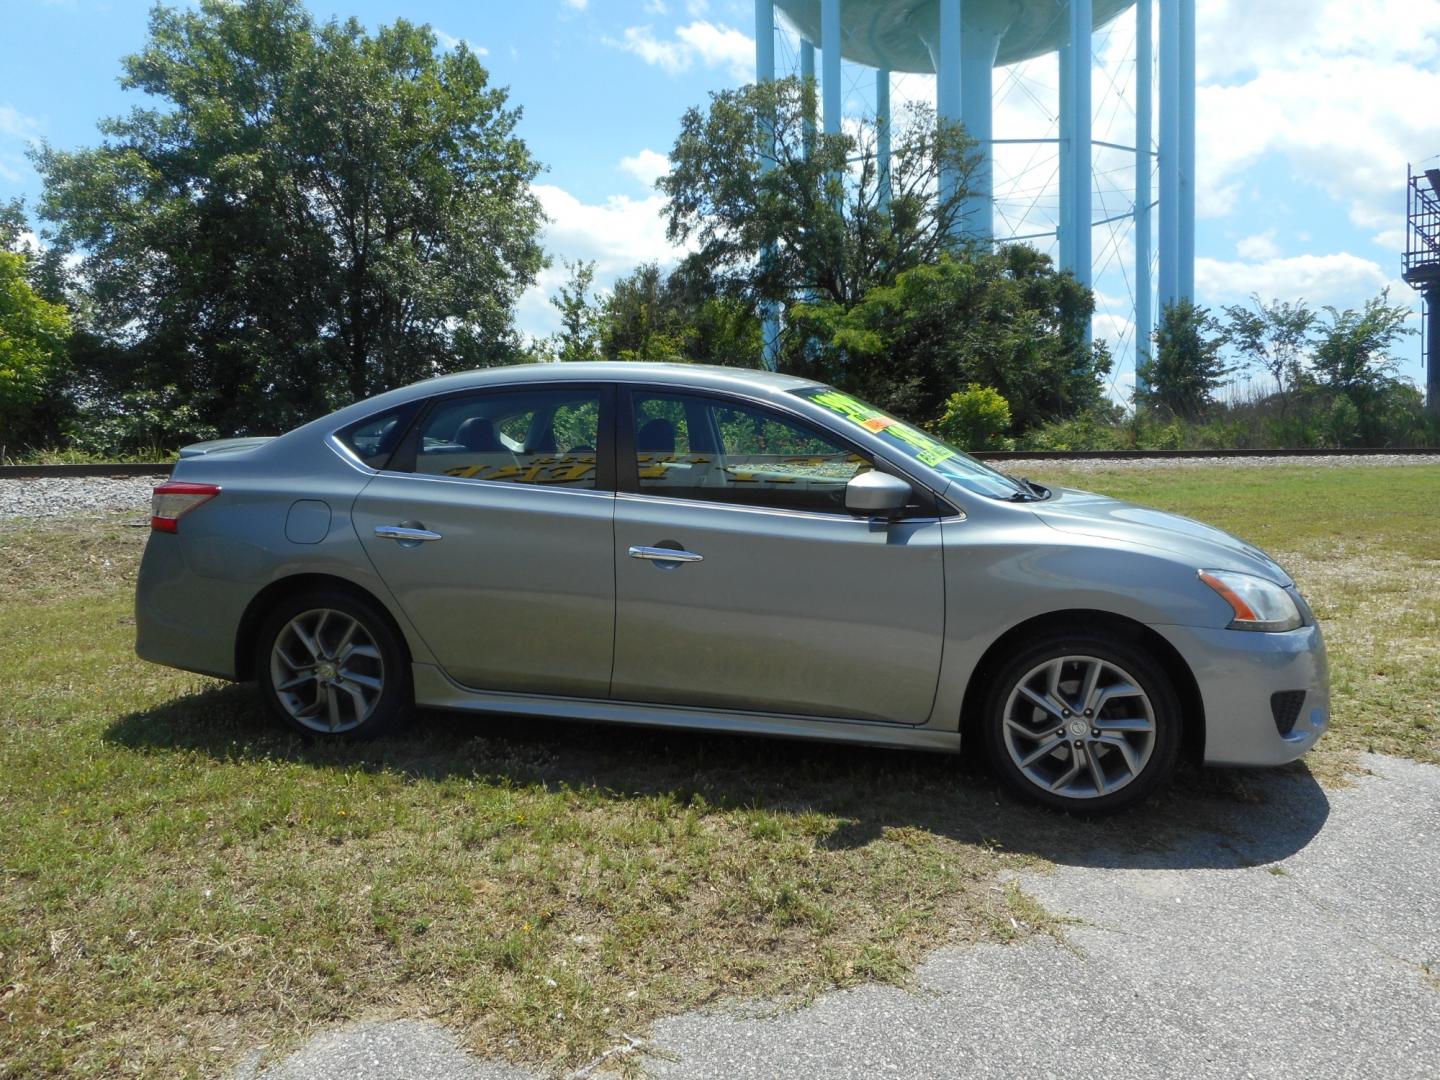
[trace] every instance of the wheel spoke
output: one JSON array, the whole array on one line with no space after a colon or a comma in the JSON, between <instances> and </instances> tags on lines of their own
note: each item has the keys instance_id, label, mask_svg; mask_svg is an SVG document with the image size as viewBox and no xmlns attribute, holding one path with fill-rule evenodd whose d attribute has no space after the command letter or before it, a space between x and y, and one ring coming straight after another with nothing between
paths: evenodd
<instances>
[{"instance_id":1,"label":"wheel spoke","mask_svg":"<svg viewBox=\"0 0 1440 1080\"><path fill-rule=\"evenodd\" d=\"M1052 792L1057 792L1071 782L1081 771L1082 763L1078 755L1072 749L1070 769L1048 784L1049 788Z\"/></svg>"},{"instance_id":2,"label":"wheel spoke","mask_svg":"<svg viewBox=\"0 0 1440 1080\"><path fill-rule=\"evenodd\" d=\"M325 686L325 693L329 725L331 731L335 731L340 725L340 698L334 684Z\"/></svg>"},{"instance_id":3,"label":"wheel spoke","mask_svg":"<svg viewBox=\"0 0 1440 1080\"><path fill-rule=\"evenodd\" d=\"M1098 694L1095 702L1092 707L1097 715L1102 707L1110 701L1137 697L1141 698L1145 696L1143 691L1138 687L1131 684L1122 682L1107 687Z\"/></svg>"},{"instance_id":4,"label":"wheel spoke","mask_svg":"<svg viewBox=\"0 0 1440 1080\"><path fill-rule=\"evenodd\" d=\"M351 672L342 668L341 673L345 680L378 692L383 688L383 681L372 676Z\"/></svg>"},{"instance_id":5,"label":"wheel spoke","mask_svg":"<svg viewBox=\"0 0 1440 1080\"><path fill-rule=\"evenodd\" d=\"M359 628L359 623L352 620L349 624L336 647L334 651L335 655L342 658L348 655L348 651L355 636Z\"/></svg>"},{"instance_id":6,"label":"wheel spoke","mask_svg":"<svg viewBox=\"0 0 1440 1080\"><path fill-rule=\"evenodd\" d=\"M348 680L339 684L339 688L349 695L354 705L356 721L363 720L369 712L369 704L362 688Z\"/></svg>"},{"instance_id":7,"label":"wheel spoke","mask_svg":"<svg viewBox=\"0 0 1440 1080\"><path fill-rule=\"evenodd\" d=\"M1104 795L1107 790L1107 786L1103 768L1097 756L1093 753L1086 752L1085 758L1096 787L1097 794Z\"/></svg>"},{"instance_id":8,"label":"wheel spoke","mask_svg":"<svg viewBox=\"0 0 1440 1080\"><path fill-rule=\"evenodd\" d=\"M321 658L322 654L320 647L316 639L296 620L291 623L291 628L295 636L307 650L312 658L317 660Z\"/></svg>"},{"instance_id":9,"label":"wheel spoke","mask_svg":"<svg viewBox=\"0 0 1440 1080\"><path fill-rule=\"evenodd\" d=\"M280 684L275 686L276 692L283 692L291 690L314 680L314 676L312 670L307 670Z\"/></svg>"},{"instance_id":10,"label":"wheel spoke","mask_svg":"<svg viewBox=\"0 0 1440 1080\"><path fill-rule=\"evenodd\" d=\"M1129 772L1132 777L1139 772L1139 763L1135 756L1134 750L1126 739L1120 736L1103 737L1094 741L1095 743L1113 748L1118 751L1124 760Z\"/></svg>"},{"instance_id":11,"label":"wheel spoke","mask_svg":"<svg viewBox=\"0 0 1440 1080\"><path fill-rule=\"evenodd\" d=\"M1027 686L1020 686L1019 692L1038 707L1050 714L1058 720L1063 719L1063 707L1057 704L1051 697L1038 694Z\"/></svg>"},{"instance_id":12,"label":"wheel spoke","mask_svg":"<svg viewBox=\"0 0 1440 1080\"><path fill-rule=\"evenodd\" d=\"M1102 662L1097 659L1091 661L1079 698L1081 710L1091 710L1091 715L1099 709L1095 701L1098 685L1104 666Z\"/></svg>"},{"instance_id":13,"label":"wheel spoke","mask_svg":"<svg viewBox=\"0 0 1440 1080\"><path fill-rule=\"evenodd\" d=\"M381 657L377 649L371 645L352 645L340 655L340 662L342 666L354 657L363 657L378 661Z\"/></svg>"},{"instance_id":14,"label":"wheel spoke","mask_svg":"<svg viewBox=\"0 0 1440 1080\"><path fill-rule=\"evenodd\" d=\"M1032 752L1019 761L1019 765L1023 768L1027 768L1064 745L1065 741L1064 736L1055 736L1039 745Z\"/></svg>"},{"instance_id":15,"label":"wheel spoke","mask_svg":"<svg viewBox=\"0 0 1440 1080\"><path fill-rule=\"evenodd\" d=\"M288 652L281 646L277 644L275 650L276 653L285 664L293 671L307 670L313 668L313 663L300 663L293 660Z\"/></svg>"},{"instance_id":16,"label":"wheel spoke","mask_svg":"<svg viewBox=\"0 0 1440 1080\"><path fill-rule=\"evenodd\" d=\"M1107 732L1147 733L1153 730L1153 724L1147 716L1123 718L1097 718L1092 721L1092 725L1099 730Z\"/></svg>"}]
</instances>

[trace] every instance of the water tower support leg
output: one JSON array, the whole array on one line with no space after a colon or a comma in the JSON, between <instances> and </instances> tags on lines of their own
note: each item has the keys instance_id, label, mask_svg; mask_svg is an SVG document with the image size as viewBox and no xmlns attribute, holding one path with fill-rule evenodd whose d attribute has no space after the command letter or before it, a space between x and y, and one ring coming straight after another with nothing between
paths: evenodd
<instances>
[{"instance_id":1,"label":"water tower support leg","mask_svg":"<svg viewBox=\"0 0 1440 1080\"><path fill-rule=\"evenodd\" d=\"M774 82L775 72L774 45L774 0L755 0L756 83ZM775 370L777 366L780 331L778 306L774 301L766 300L759 305L762 324L762 360L766 369ZM773 131L768 145L761 143L761 173L770 171L774 165ZM762 257L768 259L773 256L773 251L767 248Z\"/></svg>"},{"instance_id":2,"label":"water tower support leg","mask_svg":"<svg viewBox=\"0 0 1440 1080\"><path fill-rule=\"evenodd\" d=\"M962 14L960 61L962 119L969 136L976 141L977 163L969 178L969 193L963 208L965 236L987 244L994 235L993 179L993 70L1002 33L964 21Z\"/></svg>"},{"instance_id":3,"label":"water tower support leg","mask_svg":"<svg viewBox=\"0 0 1440 1080\"><path fill-rule=\"evenodd\" d=\"M878 198L881 208L888 208L890 200L891 147L891 124L892 120L890 96L891 72L885 68L878 68L875 73L877 180Z\"/></svg>"},{"instance_id":4,"label":"water tower support leg","mask_svg":"<svg viewBox=\"0 0 1440 1080\"><path fill-rule=\"evenodd\" d=\"M1151 249L1151 151L1153 98L1152 91L1152 59L1153 33L1151 0L1139 0L1136 7L1136 81L1135 224L1135 386L1137 391L1145 389L1145 382L1140 373L1141 366L1149 360L1152 320L1150 259Z\"/></svg>"},{"instance_id":5,"label":"water tower support leg","mask_svg":"<svg viewBox=\"0 0 1440 1080\"><path fill-rule=\"evenodd\" d=\"M1179 284L1179 135L1180 119L1179 94L1178 0L1160 0L1160 52L1159 73L1160 91L1159 188L1159 305L1161 313L1177 299Z\"/></svg>"},{"instance_id":6,"label":"water tower support leg","mask_svg":"<svg viewBox=\"0 0 1440 1080\"><path fill-rule=\"evenodd\" d=\"M802 38L800 44L800 73L803 93L813 93L815 86L815 45L807 39ZM807 112L803 126L804 147L807 158L813 149L815 130L814 108L815 102L811 96L807 101Z\"/></svg>"},{"instance_id":7,"label":"water tower support leg","mask_svg":"<svg viewBox=\"0 0 1440 1080\"><path fill-rule=\"evenodd\" d=\"M1195 0L1179 0L1178 80L1179 128L1179 179L1177 291L1181 297L1194 300L1195 167L1196 46L1195 39L1196 11Z\"/></svg>"},{"instance_id":8,"label":"water tower support leg","mask_svg":"<svg viewBox=\"0 0 1440 1080\"><path fill-rule=\"evenodd\" d=\"M1070 46L1064 43L1058 50L1059 161L1058 174L1059 187L1058 254L1059 269L1073 272L1074 266L1072 243L1074 234L1073 209L1073 178L1071 172L1071 156L1073 141L1071 69L1072 57Z\"/></svg>"},{"instance_id":9,"label":"water tower support leg","mask_svg":"<svg viewBox=\"0 0 1440 1080\"><path fill-rule=\"evenodd\" d=\"M936 105L937 117L941 122L956 123L962 121L961 104L961 0L940 0L938 46L935 57L936 78ZM953 169L942 169L939 179L940 197L943 201L952 197L958 186L958 178Z\"/></svg>"},{"instance_id":10,"label":"water tower support leg","mask_svg":"<svg viewBox=\"0 0 1440 1080\"><path fill-rule=\"evenodd\" d=\"M1076 279L1087 287L1092 283L1092 215L1091 210L1092 174L1092 121L1091 98L1093 13L1091 0L1070 0L1071 86L1073 144L1071 152L1074 228L1073 247Z\"/></svg>"},{"instance_id":11,"label":"water tower support leg","mask_svg":"<svg viewBox=\"0 0 1440 1080\"><path fill-rule=\"evenodd\" d=\"M823 131L827 134L839 134L841 129L841 104L842 98L841 75L841 37L840 0L821 0L821 34L820 47L822 51L822 115Z\"/></svg>"}]
</instances>

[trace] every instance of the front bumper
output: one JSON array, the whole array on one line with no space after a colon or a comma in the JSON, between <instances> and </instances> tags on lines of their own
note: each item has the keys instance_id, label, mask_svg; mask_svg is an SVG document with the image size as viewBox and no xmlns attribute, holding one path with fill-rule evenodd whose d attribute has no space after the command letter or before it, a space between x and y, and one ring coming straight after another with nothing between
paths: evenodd
<instances>
[{"instance_id":1,"label":"front bumper","mask_svg":"<svg viewBox=\"0 0 1440 1080\"><path fill-rule=\"evenodd\" d=\"M1205 764L1234 766L1271 766L1293 761L1308 751L1330 725L1330 705L1328 667L1321 630L1314 624L1288 632L1274 633L1168 626L1153 627L1176 648L1196 678L1205 712ZM1304 690L1304 701L1289 733L1281 734L1271 710L1272 694Z\"/></svg>"}]
</instances>

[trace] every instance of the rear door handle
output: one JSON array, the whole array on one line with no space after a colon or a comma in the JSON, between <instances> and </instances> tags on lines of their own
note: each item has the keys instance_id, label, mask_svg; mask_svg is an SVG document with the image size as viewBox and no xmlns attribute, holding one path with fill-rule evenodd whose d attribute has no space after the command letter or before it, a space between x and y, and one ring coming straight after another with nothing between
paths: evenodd
<instances>
[{"instance_id":1,"label":"rear door handle","mask_svg":"<svg viewBox=\"0 0 1440 1080\"><path fill-rule=\"evenodd\" d=\"M627 550L631 558L642 559L660 562L683 563L697 563L702 562L704 557L700 554L673 548L642 546L632 546Z\"/></svg>"},{"instance_id":2,"label":"rear door handle","mask_svg":"<svg viewBox=\"0 0 1440 1080\"><path fill-rule=\"evenodd\" d=\"M417 528L398 525L381 525L375 527L374 533L377 537L412 543L436 541L443 539L443 534L421 528Z\"/></svg>"}]
</instances>

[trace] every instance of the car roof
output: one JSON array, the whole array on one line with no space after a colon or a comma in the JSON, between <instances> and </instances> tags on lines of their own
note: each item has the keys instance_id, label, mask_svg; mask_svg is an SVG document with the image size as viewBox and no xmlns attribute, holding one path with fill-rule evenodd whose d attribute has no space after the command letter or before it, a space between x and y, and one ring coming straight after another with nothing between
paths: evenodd
<instances>
[{"instance_id":1,"label":"car roof","mask_svg":"<svg viewBox=\"0 0 1440 1080\"><path fill-rule=\"evenodd\" d=\"M762 370L712 365L637 361L586 361L505 366L467 371L433 378L406 388L424 396L467 389L516 383L595 381L636 382L657 382L696 387L724 387L754 391L760 389L783 392L818 385L813 380Z\"/></svg>"}]
</instances>

